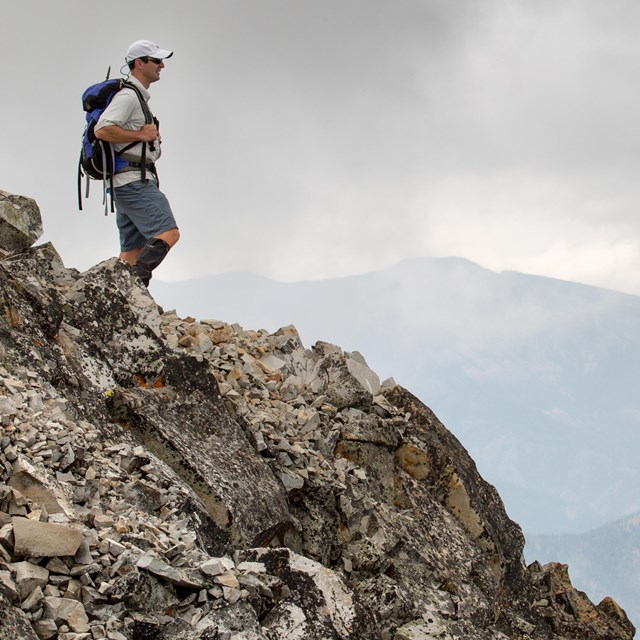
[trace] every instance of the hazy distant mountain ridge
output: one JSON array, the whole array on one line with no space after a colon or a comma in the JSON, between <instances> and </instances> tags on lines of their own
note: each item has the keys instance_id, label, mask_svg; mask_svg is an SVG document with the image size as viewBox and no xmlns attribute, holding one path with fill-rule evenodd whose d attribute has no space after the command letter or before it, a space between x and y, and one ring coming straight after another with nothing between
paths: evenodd
<instances>
[{"instance_id":1,"label":"hazy distant mountain ridge","mask_svg":"<svg viewBox=\"0 0 640 640\"><path fill-rule=\"evenodd\" d=\"M307 343L323 338L366 353L369 362L382 376L390 376L429 401L468 448L485 476L498 486L510 513L527 531L557 533L586 531L640 509L640 477L636 464L639 452L640 402L636 389L640 388L640 336L640 298L590 286L510 272L497 274L463 259L426 259L409 260L383 271L358 276L314 282L279 283L245 273L233 273L180 283L155 282L151 290L158 301L200 317L222 316L246 326L259 326L274 330L293 321Z\"/></svg>"}]
</instances>

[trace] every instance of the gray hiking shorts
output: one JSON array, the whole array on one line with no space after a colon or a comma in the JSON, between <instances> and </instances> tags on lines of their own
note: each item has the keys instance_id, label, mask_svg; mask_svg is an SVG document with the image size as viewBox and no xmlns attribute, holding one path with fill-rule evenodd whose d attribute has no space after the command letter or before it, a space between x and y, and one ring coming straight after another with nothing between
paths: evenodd
<instances>
[{"instance_id":1,"label":"gray hiking shorts","mask_svg":"<svg viewBox=\"0 0 640 640\"><path fill-rule=\"evenodd\" d=\"M121 251L126 252L144 246L147 240L169 230L177 227L169 202L153 180L147 181L136 181L114 188L114 192L117 214L116 218L120 236Z\"/></svg>"}]
</instances>

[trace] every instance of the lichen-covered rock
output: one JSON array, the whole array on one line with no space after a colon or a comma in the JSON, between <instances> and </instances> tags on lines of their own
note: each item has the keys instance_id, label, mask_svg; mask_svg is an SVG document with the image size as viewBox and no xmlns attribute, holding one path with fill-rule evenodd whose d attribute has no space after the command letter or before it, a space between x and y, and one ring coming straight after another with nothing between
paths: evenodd
<instances>
[{"instance_id":1,"label":"lichen-covered rock","mask_svg":"<svg viewBox=\"0 0 640 640\"><path fill-rule=\"evenodd\" d=\"M371 611L363 606L358 596L336 572L314 561L299 555L286 548L274 549L251 549L239 554L244 561L264 563L268 573L279 577L288 588L289 595L281 600L268 615L264 624L270 639L291 640L298 638L333 638L359 640L367 640L377 636L377 625Z\"/></svg>"},{"instance_id":2,"label":"lichen-covered rock","mask_svg":"<svg viewBox=\"0 0 640 640\"><path fill-rule=\"evenodd\" d=\"M163 377L165 386L116 390L109 402L114 420L128 425L138 440L170 466L179 476L188 478L190 486L199 497L207 512L219 530L220 539L234 546L251 546L267 542L290 523L285 493L266 463L253 450L243 431L224 409L215 380L204 364L194 360L183 361L173 356L167 356L156 374ZM167 401L167 393L171 393L171 402Z\"/></svg>"},{"instance_id":3,"label":"lichen-covered rock","mask_svg":"<svg viewBox=\"0 0 640 640\"><path fill-rule=\"evenodd\" d=\"M29 619L23 611L11 605L0 595L0 640L40 640L33 629Z\"/></svg>"},{"instance_id":4,"label":"lichen-covered rock","mask_svg":"<svg viewBox=\"0 0 640 640\"><path fill-rule=\"evenodd\" d=\"M215 610L199 621L196 626L196 634L190 637L203 640L210 638L236 638L240 640L271 640L260 624L253 609L246 602L238 602L227 607Z\"/></svg>"},{"instance_id":5,"label":"lichen-covered rock","mask_svg":"<svg viewBox=\"0 0 640 640\"><path fill-rule=\"evenodd\" d=\"M431 411L408 392L399 386L384 394L386 398L401 410L411 414L412 419L404 433L404 444L398 451L397 461L406 473L404 487L409 492L411 487L427 488L430 495L438 500L466 531L467 535L482 552L493 577L489 582L491 590L499 589L513 579L518 585L524 572L522 557L524 539L520 527L508 518L501 500L494 487L481 478L472 459L456 438L448 431Z\"/></svg>"}]
</instances>

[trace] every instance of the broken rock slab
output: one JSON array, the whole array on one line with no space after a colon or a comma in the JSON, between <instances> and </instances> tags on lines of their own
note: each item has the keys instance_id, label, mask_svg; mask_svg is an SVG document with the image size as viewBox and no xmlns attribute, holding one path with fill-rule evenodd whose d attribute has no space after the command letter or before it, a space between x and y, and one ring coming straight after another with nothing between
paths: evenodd
<instances>
[{"instance_id":1,"label":"broken rock slab","mask_svg":"<svg viewBox=\"0 0 640 640\"><path fill-rule=\"evenodd\" d=\"M87 633L90 629L86 612L82 603L74 599L49 596L45 598L45 609L44 618L53 620L58 624L64 624L68 625L70 629L76 633Z\"/></svg>"},{"instance_id":2,"label":"broken rock slab","mask_svg":"<svg viewBox=\"0 0 640 640\"><path fill-rule=\"evenodd\" d=\"M45 523L15 516L12 520L14 531L14 552L16 556L34 557L74 556L78 550L83 540L83 533L79 530L65 525Z\"/></svg>"},{"instance_id":3,"label":"broken rock slab","mask_svg":"<svg viewBox=\"0 0 640 640\"><path fill-rule=\"evenodd\" d=\"M347 367L352 376L359 382L362 387L374 396L378 394L381 388L379 376L372 370L368 366L363 357L357 351L347 355Z\"/></svg>"},{"instance_id":4,"label":"broken rock slab","mask_svg":"<svg viewBox=\"0 0 640 640\"><path fill-rule=\"evenodd\" d=\"M371 406L373 395L378 393L380 389L379 384L373 377L369 376L369 369L356 360L348 358L341 354L330 350L332 346L320 342L313 346L314 352L324 355L324 365L328 380L326 391L327 400L339 410L351 407L361 409L366 409Z\"/></svg>"},{"instance_id":5,"label":"broken rock slab","mask_svg":"<svg viewBox=\"0 0 640 640\"><path fill-rule=\"evenodd\" d=\"M4 251L10 255L27 251L43 234L42 217L38 206L34 199L10 194L0 190L0 249Z\"/></svg>"},{"instance_id":6,"label":"broken rock slab","mask_svg":"<svg viewBox=\"0 0 640 640\"><path fill-rule=\"evenodd\" d=\"M27 561L14 563L10 566L15 572L15 583L21 598L26 598L35 588L44 588L48 582L49 576L49 571L45 568Z\"/></svg>"},{"instance_id":7,"label":"broken rock slab","mask_svg":"<svg viewBox=\"0 0 640 640\"><path fill-rule=\"evenodd\" d=\"M62 489L54 486L52 479L44 472L36 468L24 459L20 458L15 462L12 475L8 482L9 486L19 491L22 495L45 508L48 514L64 513L68 517L73 516L73 510Z\"/></svg>"},{"instance_id":8,"label":"broken rock slab","mask_svg":"<svg viewBox=\"0 0 640 640\"><path fill-rule=\"evenodd\" d=\"M168 582L176 585L194 590L198 590L207 587L206 582L193 577L195 572L188 572L183 569L176 568L149 554L144 554L139 559L136 565L139 569L143 569Z\"/></svg>"},{"instance_id":9,"label":"broken rock slab","mask_svg":"<svg viewBox=\"0 0 640 640\"><path fill-rule=\"evenodd\" d=\"M161 578L163 578L173 583L179 583L181 579L181 575L178 569L167 564L159 559L146 554L141 556L136 565L139 569L146 570Z\"/></svg>"},{"instance_id":10,"label":"broken rock slab","mask_svg":"<svg viewBox=\"0 0 640 640\"><path fill-rule=\"evenodd\" d=\"M232 571L235 567L234 561L229 558L222 557L220 558L211 558L205 562L200 566L200 570L206 575L211 576L217 576Z\"/></svg>"}]
</instances>

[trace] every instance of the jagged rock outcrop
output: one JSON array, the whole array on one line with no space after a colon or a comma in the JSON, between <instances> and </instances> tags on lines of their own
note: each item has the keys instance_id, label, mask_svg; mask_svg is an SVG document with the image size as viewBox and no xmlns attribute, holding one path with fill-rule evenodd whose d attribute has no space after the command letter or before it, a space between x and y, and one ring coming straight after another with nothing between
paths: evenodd
<instances>
[{"instance_id":1,"label":"jagged rock outcrop","mask_svg":"<svg viewBox=\"0 0 640 640\"><path fill-rule=\"evenodd\" d=\"M160 310L126 265L113 258L83 273L65 267L51 245L30 248L38 234L27 232L28 245L0 261L0 608L0 638L268 640L338 639L423 640L434 638L558 640L562 639L627 640L635 631L622 610L609 598L596 606L571 585L565 565L523 565L521 529L509 519L495 489L482 480L464 448L425 405L391 380L381 383L362 356L322 342L307 350L292 326L271 334L213 320L196 320ZM14 209L30 203L11 196Z\"/></svg>"}]
</instances>

